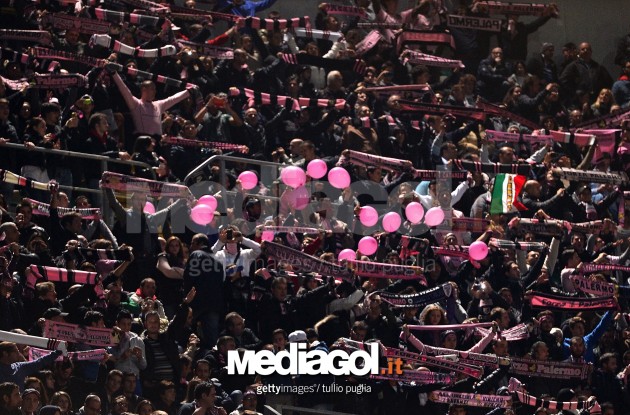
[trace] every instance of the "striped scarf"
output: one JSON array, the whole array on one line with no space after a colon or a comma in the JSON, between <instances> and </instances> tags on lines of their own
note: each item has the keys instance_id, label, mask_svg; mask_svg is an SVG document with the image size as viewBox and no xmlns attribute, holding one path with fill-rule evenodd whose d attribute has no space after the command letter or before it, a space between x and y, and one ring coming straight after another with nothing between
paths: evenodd
<instances>
[{"instance_id":1,"label":"striped scarf","mask_svg":"<svg viewBox=\"0 0 630 415\"><path fill-rule=\"evenodd\" d=\"M425 114L438 115L444 115L449 114L458 117L473 119L480 121L484 121L486 117L485 111L475 108L470 108L446 105L423 103L405 100L399 100L399 104L400 112L404 114L414 114L423 118Z\"/></svg>"},{"instance_id":2,"label":"striped scarf","mask_svg":"<svg viewBox=\"0 0 630 415\"><path fill-rule=\"evenodd\" d=\"M278 105L286 107L287 102L291 102L287 96L264 93L245 88L233 89L230 90L230 95L233 96L243 95L248 98L250 107L256 105ZM310 98L300 97L297 99L293 99L292 110L299 110L301 106L305 106L313 108L333 108L341 110L345 107L346 101L342 99L333 100Z\"/></svg>"},{"instance_id":3,"label":"striped scarf","mask_svg":"<svg viewBox=\"0 0 630 415\"><path fill-rule=\"evenodd\" d=\"M588 378L593 368L591 364L587 363L576 363L549 361L543 361L531 359L513 357L511 360L511 365L509 369L509 373L521 376L527 376L539 378L562 379L579 379L583 380Z\"/></svg>"},{"instance_id":4,"label":"striped scarf","mask_svg":"<svg viewBox=\"0 0 630 415\"><path fill-rule=\"evenodd\" d=\"M6 29L0 29L0 40L19 40L31 42L34 42L45 45L51 45L52 39L50 32L42 30L28 30Z\"/></svg>"},{"instance_id":5,"label":"striped scarf","mask_svg":"<svg viewBox=\"0 0 630 415\"><path fill-rule=\"evenodd\" d=\"M100 22L96 20L60 13L55 13L53 14L44 16L44 20L45 24L51 24L54 29L59 30L71 30L69 29L77 30L82 34L109 34L110 24L106 22Z\"/></svg>"},{"instance_id":6,"label":"striped scarf","mask_svg":"<svg viewBox=\"0 0 630 415\"><path fill-rule=\"evenodd\" d=\"M444 45L448 45L453 49L455 49L455 41L451 34L428 31L405 30L399 34L397 41L397 50L400 52L406 44L423 44Z\"/></svg>"},{"instance_id":7,"label":"striped scarf","mask_svg":"<svg viewBox=\"0 0 630 415\"><path fill-rule=\"evenodd\" d=\"M505 109L493 104L481 100L477 102L477 106L484 111L489 115L493 115L498 116L509 119L522 125L532 130L536 130L540 129L540 126L533 122L521 116L515 114Z\"/></svg>"},{"instance_id":8,"label":"striped scarf","mask_svg":"<svg viewBox=\"0 0 630 415\"><path fill-rule=\"evenodd\" d=\"M475 407L494 408L510 408L512 403L512 398L508 396L486 395L482 394L454 392L450 391L437 390L429 393L428 399L436 403L462 405Z\"/></svg>"},{"instance_id":9,"label":"striped scarf","mask_svg":"<svg viewBox=\"0 0 630 415\"><path fill-rule=\"evenodd\" d=\"M27 277L27 287L33 289L37 283L42 281L61 282L73 284L82 284L97 285L100 279L99 275L95 272L91 272L71 270L63 268L50 267L46 266L30 265L28 269L32 272Z\"/></svg>"},{"instance_id":10,"label":"striped scarf","mask_svg":"<svg viewBox=\"0 0 630 415\"><path fill-rule=\"evenodd\" d=\"M296 37L315 39L329 40L335 42L343 38L343 34L340 32L333 32L315 29L298 27L293 29L293 32Z\"/></svg>"},{"instance_id":11,"label":"striped scarf","mask_svg":"<svg viewBox=\"0 0 630 415\"><path fill-rule=\"evenodd\" d=\"M362 277L377 278L412 280L420 280L420 282L426 285L426 280L421 267L382 263L377 263L369 261L348 260L348 266L353 270L355 274Z\"/></svg>"},{"instance_id":12,"label":"striped scarf","mask_svg":"<svg viewBox=\"0 0 630 415\"><path fill-rule=\"evenodd\" d=\"M214 142L210 142L198 140L186 139L178 137L174 137L164 137L161 142L166 144L182 146L183 147L197 147L218 149L226 151L233 151L245 154L249 153L249 148L244 145L239 145L230 143Z\"/></svg>"},{"instance_id":13,"label":"striped scarf","mask_svg":"<svg viewBox=\"0 0 630 415\"><path fill-rule=\"evenodd\" d=\"M130 46L113 39L108 35L93 34L90 40L90 46L98 45L119 53L130 56L142 58L156 58L176 55L177 49L172 45L167 45L157 49L142 49Z\"/></svg>"},{"instance_id":14,"label":"striped scarf","mask_svg":"<svg viewBox=\"0 0 630 415\"><path fill-rule=\"evenodd\" d=\"M534 135L517 133L513 133L490 130L485 130L486 138L487 140L495 142L499 142L520 143L525 142L529 143L540 142L547 142L552 139L553 139L553 135Z\"/></svg>"},{"instance_id":15,"label":"striped scarf","mask_svg":"<svg viewBox=\"0 0 630 415\"><path fill-rule=\"evenodd\" d=\"M147 80L151 80L157 83L178 88L187 87L185 88L196 86L190 83L186 83L182 80L171 78L156 74L136 69L137 68L127 67L113 62L109 62L105 65L109 68L128 75L137 76Z\"/></svg>"},{"instance_id":16,"label":"striped scarf","mask_svg":"<svg viewBox=\"0 0 630 415\"><path fill-rule=\"evenodd\" d=\"M156 27L161 26L164 22L164 18L160 17L131 13L109 10L95 7L94 12L98 20L113 22L115 23L124 22L130 23L134 25L147 26L152 26Z\"/></svg>"},{"instance_id":17,"label":"striped scarf","mask_svg":"<svg viewBox=\"0 0 630 415\"><path fill-rule=\"evenodd\" d=\"M497 1L481 1L476 4L478 8L488 10L491 14L518 15L542 16L548 6L545 4L513 3L505 3Z\"/></svg>"},{"instance_id":18,"label":"striped scarf","mask_svg":"<svg viewBox=\"0 0 630 415\"><path fill-rule=\"evenodd\" d=\"M452 292L452 284L446 283L436 287L414 294L400 294L383 291L379 292L379 295L383 301L395 307L406 308L411 307L416 308L420 308L430 304L440 302L451 296Z\"/></svg>"},{"instance_id":19,"label":"striped scarf","mask_svg":"<svg viewBox=\"0 0 630 415\"><path fill-rule=\"evenodd\" d=\"M524 340L529 338L529 330L527 326L523 323L522 323L510 328L502 331L498 334L500 337L505 338L507 342ZM484 338L490 334L490 330L483 328L477 328L477 330Z\"/></svg>"},{"instance_id":20,"label":"striped scarf","mask_svg":"<svg viewBox=\"0 0 630 415\"><path fill-rule=\"evenodd\" d=\"M565 410L579 410L586 409L594 413L597 411L601 412L599 405L593 397L585 401L580 399L576 402L561 402L538 398L528 394L523 385L520 381L514 378L510 378L508 388L511 393L516 393L520 402L536 408L542 407L556 411Z\"/></svg>"},{"instance_id":21,"label":"striped scarf","mask_svg":"<svg viewBox=\"0 0 630 415\"><path fill-rule=\"evenodd\" d=\"M458 68L462 69L466 67L460 60L456 60L448 59L416 51L409 50L405 50L401 56L401 61L405 64L408 62L415 65L423 65L435 67L452 68Z\"/></svg>"},{"instance_id":22,"label":"striped scarf","mask_svg":"<svg viewBox=\"0 0 630 415\"><path fill-rule=\"evenodd\" d=\"M417 385L440 384L452 385L455 381L455 377L450 374L423 371L403 370L401 375L393 374L370 375L370 379L379 380L392 380L400 382L413 383Z\"/></svg>"},{"instance_id":23,"label":"striped scarf","mask_svg":"<svg viewBox=\"0 0 630 415\"><path fill-rule=\"evenodd\" d=\"M276 31L280 30L300 27L303 28L310 28L310 17L308 16L289 19L263 19L256 17L252 17L242 18L238 20L237 25L240 28L245 27L255 29L263 29Z\"/></svg>"},{"instance_id":24,"label":"striped scarf","mask_svg":"<svg viewBox=\"0 0 630 415\"><path fill-rule=\"evenodd\" d=\"M625 273L630 272L630 266L626 266L615 264L601 264L589 263L585 263L581 266L580 270L582 274L593 273L603 271L621 271Z\"/></svg>"},{"instance_id":25,"label":"striped scarf","mask_svg":"<svg viewBox=\"0 0 630 415\"><path fill-rule=\"evenodd\" d=\"M47 349L48 350L60 350L67 354L67 342L65 341L54 338L48 338L23 334L14 333L0 330L0 341L12 342L17 344L30 346Z\"/></svg>"},{"instance_id":26,"label":"striped scarf","mask_svg":"<svg viewBox=\"0 0 630 415\"><path fill-rule=\"evenodd\" d=\"M409 172L417 179L423 180L446 179L459 179L464 180L467 176L467 172L444 170L420 170L414 169L410 161L374 155L353 150L345 150L336 165L341 165L348 163L360 166L377 166L390 171L401 172Z\"/></svg>"},{"instance_id":27,"label":"striped scarf","mask_svg":"<svg viewBox=\"0 0 630 415\"><path fill-rule=\"evenodd\" d=\"M22 187L32 188L37 190L50 191L52 186L53 186L53 182L47 183L38 182L16 174L4 169L0 169L0 182L16 185Z\"/></svg>"},{"instance_id":28,"label":"striped scarf","mask_svg":"<svg viewBox=\"0 0 630 415\"><path fill-rule=\"evenodd\" d=\"M458 159L451 160L455 166L459 169L474 173L487 173L494 174L505 173L523 175L528 176L531 172L531 165L527 164L513 164L485 163Z\"/></svg>"},{"instance_id":29,"label":"striped scarf","mask_svg":"<svg viewBox=\"0 0 630 415\"><path fill-rule=\"evenodd\" d=\"M83 219L95 219L100 217L100 208L86 208L82 209L76 208L66 208L58 207L57 210L61 216L67 213L79 213ZM32 208L32 214L40 216L50 216L50 205L30 198L24 199L29 202Z\"/></svg>"},{"instance_id":30,"label":"striped scarf","mask_svg":"<svg viewBox=\"0 0 630 415\"><path fill-rule=\"evenodd\" d=\"M366 53L377 45L379 41L383 40L382 35L376 30L372 30L358 43L355 46L355 55L360 56Z\"/></svg>"},{"instance_id":31,"label":"striped scarf","mask_svg":"<svg viewBox=\"0 0 630 415\"><path fill-rule=\"evenodd\" d=\"M87 76L80 74L38 74L33 77L32 83L28 87L38 89L64 89L72 87L78 87L80 88L88 85L88 81Z\"/></svg>"},{"instance_id":32,"label":"striped scarf","mask_svg":"<svg viewBox=\"0 0 630 415\"><path fill-rule=\"evenodd\" d=\"M602 297L591 299L584 298L566 297L550 295L541 293L533 292L529 300L532 307L544 308L554 310L605 310L616 309L618 306L612 297Z\"/></svg>"},{"instance_id":33,"label":"striped scarf","mask_svg":"<svg viewBox=\"0 0 630 415\"><path fill-rule=\"evenodd\" d=\"M193 48L207 56L219 59L225 59L230 60L234 58L233 48L221 47L212 45L205 43L198 43L189 41L179 40L176 42L182 47L188 47Z\"/></svg>"},{"instance_id":34,"label":"striped scarf","mask_svg":"<svg viewBox=\"0 0 630 415\"><path fill-rule=\"evenodd\" d=\"M385 357L399 358L413 363L431 366L448 371L452 371L466 375L477 379L481 379L483 372L482 367L478 366L453 362L436 357L433 357L421 354L385 347Z\"/></svg>"},{"instance_id":35,"label":"striped scarf","mask_svg":"<svg viewBox=\"0 0 630 415\"><path fill-rule=\"evenodd\" d=\"M266 241L264 251L267 256L274 257L277 262L291 265L294 270L302 272L315 272L323 275L332 276L337 278L341 278L347 281L353 281L353 276L351 271L345 267L340 266L336 264L324 261L320 259L302 252L271 241Z\"/></svg>"},{"instance_id":36,"label":"striped scarf","mask_svg":"<svg viewBox=\"0 0 630 415\"><path fill-rule=\"evenodd\" d=\"M131 254L130 250L126 249L99 249L83 248L79 248L79 252L88 262L95 263L100 260L131 261Z\"/></svg>"},{"instance_id":37,"label":"striped scarf","mask_svg":"<svg viewBox=\"0 0 630 415\"><path fill-rule=\"evenodd\" d=\"M170 183L160 182L152 180L138 178L134 177L106 171L102 175L100 183L101 188L106 188L123 192L139 192L148 194L155 198L167 197L168 198L182 198L187 199L191 197L190 189L186 186Z\"/></svg>"},{"instance_id":38,"label":"striped scarf","mask_svg":"<svg viewBox=\"0 0 630 415\"><path fill-rule=\"evenodd\" d=\"M94 67L104 67L107 62L105 59L100 59L88 56L57 50L38 47L31 48L33 58L51 59L75 62Z\"/></svg>"},{"instance_id":39,"label":"striped scarf","mask_svg":"<svg viewBox=\"0 0 630 415\"><path fill-rule=\"evenodd\" d=\"M514 241L491 238L489 246L490 244L498 248L505 249L511 249L523 251L542 251L546 247L544 243L536 242Z\"/></svg>"},{"instance_id":40,"label":"striped scarf","mask_svg":"<svg viewBox=\"0 0 630 415\"><path fill-rule=\"evenodd\" d=\"M628 175L624 172L604 172L591 170L587 171L570 168L556 168L556 171L559 175L561 179L572 181L581 181L591 183L620 184L629 182Z\"/></svg>"},{"instance_id":41,"label":"striped scarf","mask_svg":"<svg viewBox=\"0 0 630 415\"><path fill-rule=\"evenodd\" d=\"M328 3L325 9L327 14L334 15L356 16L357 17L366 18L367 14L364 8L353 6L348 6Z\"/></svg>"}]
</instances>

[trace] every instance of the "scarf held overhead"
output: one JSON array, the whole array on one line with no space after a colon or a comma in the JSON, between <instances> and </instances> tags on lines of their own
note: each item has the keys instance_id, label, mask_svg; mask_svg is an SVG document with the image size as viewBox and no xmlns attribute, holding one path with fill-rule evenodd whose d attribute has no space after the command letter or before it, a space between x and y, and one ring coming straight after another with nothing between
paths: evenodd
<instances>
[{"instance_id":1,"label":"scarf held overhead","mask_svg":"<svg viewBox=\"0 0 630 415\"><path fill-rule=\"evenodd\" d=\"M75 324L46 320L44 326L44 334L48 337L59 339L74 343L80 343L95 346L105 347L114 346L119 343L119 335L111 329L91 327L86 327Z\"/></svg>"},{"instance_id":2,"label":"scarf held overhead","mask_svg":"<svg viewBox=\"0 0 630 415\"><path fill-rule=\"evenodd\" d=\"M555 310L604 310L615 309L618 307L613 297L605 297L589 299L590 298L575 298L569 297L553 296L541 293L533 292L529 300L532 307L537 307Z\"/></svg>"},{"instance_id":3,"label":"scarf held overhead","mask_svg":"<svg viewBox=\"0 0 630 415\"><path fill-rule=\"evenodd\" d=\"M100 208L86 208L82 209L76 208L62 208L58 207L57 210L61 216L67 213L79 213L83 219L95 219L100 217ZM29 202L32 208L32 214L40 216L50 216L50 205L45 203L34 200L35 199L26 198L25 200Z\"/></svg>"},{"instance_id":4,"label":"scarf held overhead","mask_svg":"<svg viewBox=\"0 0 630 415\"><path fill-rule=\"evenodd\" d=\"M348 269L332 263L324 261L320 259L296 250L267 240L264 244L266 255L275 257L277 261L286 263L292 266L296 271L311 272L315 272L325 276L332 276L336 278L341 278L348 281L352 281L352 272Z\"/></svg>"},{"instance_id":5,"label":"scarf held overhead","mask_svg":"<svg viewBox=\"0 0 630 415\"><path fill-rule=\"evenodd\" d=\"M191 197L190 189L186 186L143 179L106 171L102 174L100 185L102 188L106 188L118 191L131 193L138 192L149 194L153 197L158 198L162 197L177 198L187 198Z\"/></svg>"},{"instance_id":6,"label":"scarf held overhead","mask_svg":"<svg viewBox=\"0 0 630 415\"><path fill-rule=\"evenodd\" d=\"M440 302L450 297L452 293L452 284L446 283L436 287L414 294L401 294L391 293L384 291L378 292L382 300L395 307L408 308L406 307L421 308L429 304Z\"/></svg>"}]
</instances>

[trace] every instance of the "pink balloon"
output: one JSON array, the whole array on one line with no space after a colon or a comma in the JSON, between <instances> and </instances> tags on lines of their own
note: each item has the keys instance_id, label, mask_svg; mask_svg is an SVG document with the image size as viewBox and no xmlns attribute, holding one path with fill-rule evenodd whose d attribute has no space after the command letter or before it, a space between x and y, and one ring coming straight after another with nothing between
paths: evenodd
<instances>
[{"instance_id":1,"label":"pink balloon","mask_svg":"<svg viewBox=\"0 0 630 415\"><path fill-rule=\"evenodd\" d=\"M338 257L338 261L347 260L355 260L356 258L356 254L354 250L350 249L344 249L339 253Z\"/></svg>"},{"instance_id":2,"label":"pink balloon","mask_svg":"<svg viewBox=\"0 0 630 415\"><path fill-rule=\"evenodd\" d=\"M155 214L156 210L154 205L149 201L147 201L143 209L143 212L147 214Z\"/></svg>"},{"instance_id":3,"label":"pink balloon","mask_svg":"<svg viewBox=\"0 0 630 415\"><path fill-rule=\"evenodd\" d=\"M243 189L248 190L252 189L257 186L258 182L258 178L255 172L251 171L244 171L237 177L240 181L243 188Z\"/></svg>"},{"instance_id":4,"label":"pink balloon","mask_svg":"<svg viewBox=\"0 0 630 415\"><path fill-rule=\"evenodd\" d=\"M338 189L342 189L347 188L350 184L351 179L349 174L344 168L340 167L335 167L328 172L328 180L332 186Z\"/></svg>"},{"instance_id":5,"label":"pink balloon","mask_svg":"<svg viewBox=\"0 0 630 415\"><path fill-rule=\"evenodd\" d=\"M396 232L399 228L401 224L401 218L399 214L395 212L390 212L385 214L382 221L383 227L385 231L390 232Z\"/></svg>"},{"instance_id":6,"label":"pink balloon","mask_svg":"<svg viewBox=\"0 0 630 415\"><path fill-rule=\"evenodd\" d=\"M267 230L263 231L261 237L262 241L273 241L275 235L273 231L265 231Z\"/></svg>"},{"instance_id":7,"label":"pink balloon","mask_svg":"<svg viewBox=\"0 0 630 415\"><path fill-rule=\"evenodd\" d=\"M306 182L306 175L304 171L300 168L296 166L289 166L282 169L280 177L284 184L293 188L297 188L304 185Z\"/></svg>"},{"instance_id":8,"label":"pink balloon","mask_svg":"<svg viewBox=\"0 0 630 415\"><path fill-rule=\"evenodd\" d=\"M408 220L413 224L417 224L421 221L424 216L424 210L422 204L415 202L411 202L406 206L405 210L405 214Z\"/></svg>"},{"instance_id":9,"label":"pink balloon","mask_svg":"<svg viewBox=\"0 0 630 415\"><path fill-rule=\"evenodd\" d=\"M469 246L468 250L470 258L477 261L480 261L486 258L488 254L488 248L487 244L482 241L475 241Z\"/></svg>"},{"instance_id":10,"label":"pink balloon","mask_svg":"<svg viewBox=\"0 0 630 415\"><path fill-rule=\"evenodd\" d=\"M365 226L368 227L374 226L378 221L378 214L375 208L370 206L366 206L361 208L359 215L360 222Z\"/></svg>"},{"instance_id":11,"label":"pink balloon","mask_svg":"<svg viewBox=\"0 0 630 415\"><path fill-rule=\"evenodd\" d=\"M307 172L311 178L319 179L325 176L327 171L327 165L323 160L319 159L314 159L308 163L307 168Z\"/></svg>"},{"instance_id":12,"label":"pink balloon","mask_svg":"<svg viewBox=\"0 0 630 415\"><path fill-rule=\"evenodd\" d=\"M212 221L214 217L214 210L208 205L202 204L198 204L191 209L191 218L193 222L199 225L206 225Z\"/></svg>"},{"instance_id":13,"label":"pink balloon","mask_svg":"<svg viewBox=\"0 0 630 415\"><path fill-rule=\"evenodd\" d=\"M210 206L212 210L216 210L218 204L217 200L214 196L210 195L205 195L198 199L198 204L204 204Z\"/></svg>"},{"instance_id":14,"label":"pink balloon","mask_svg":"<svg viewBox=\"0 0 630 415\"><path fill-rule=\"evenodd\" d=\"M358 246L360 252L365 255L372 255L377 251L378 245L376 239L370 236L365 236L367 237L364 237L359 241Z\"/></svg>"},{"instance_id":15,"label":"pink balloon","mask_svg":"<svg viewBox=\"0 0 630 415\"><path fill-rule=\"evenodd\" d=\"M301 186L291 191L289 198L290 202L297 210L301 210L307 207L310 202L310 192L305 186Z\"/></svg>"},{"instance_id":16,"label":"pink balloon","mask_svg":"<svg viewBox=\"0 0 630 415\"><path fill-rule=\"evenodd\" d=\"M445 217L444 212L440 207L432 207L426 212L425 217L425 224L430 227L438 226L443 222Z\"/></svg>"}]
</instances>

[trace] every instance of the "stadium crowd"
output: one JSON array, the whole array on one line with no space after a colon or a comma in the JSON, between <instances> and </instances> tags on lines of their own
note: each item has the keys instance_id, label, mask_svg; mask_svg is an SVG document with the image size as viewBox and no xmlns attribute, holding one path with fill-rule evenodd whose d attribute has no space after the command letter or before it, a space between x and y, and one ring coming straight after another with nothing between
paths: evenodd
<instances>
[{"instance_id":1,"label":"stadium crowd","mask_svg":"<svg viewBox=\"0 0 630 415\"><path fill-rule=\"evenodd\" d=\"M630 157L630 126L623 116L630 108L630 35L622 39L616 52L617 72L612 74L594 60L588 38L527 51L528 36L563 12L551 3L530 13L497 14L483 1L420 0L406 11L399 0L357 0L355 4L320 4L311 23L272 11L275 0L194 1L181 5L132 0L3 2L1 15L0 120L0 415L250 415L283 405L359 414L579 414L630 415L630 342L629 289L630 225L624 201ZM454 361L457 370L406 359L403 376L378 379L351 376L227 375L228 351L282 351L297 342L319 351L367 347L365 341L429 356L434 347L471 352ZM258 161L306 169L313 160L323 160L329 170L339 165L349 172L353 184L341 189L307 176L308 203L300 203L282 180L267 179ZM101 162L35 151L37 147L98 155L145 164L109 164L111 173L190 187L194 195L185 199L106 186ZM356 260L414 269L414 279L343 270L350 276L327 275L304 266L304 257L336 264L343 249L355 249L366 234L379 242L374 254L356 253ZM20 342L9 333L55 339L61 327L79 327L82 333L108 328L116 340L104 348L72 332L67 352ZM364 393L261 393L262 385L302 387L336 384ZM363 222L361 211L371 205L382 220L389 211L399 213L403 223L392 233ZM446 217L437 228L408 218L407 207L415 201L426 211L438 207ZM218 203L212 220L199 224L188 220L198 198L214 194ZM449 22L449 15L466 16L472 23L499 19L496 32ZM186 177L209 157L223 154L239 157L241 162L212 163ZM488 255L475 261L465 250L477 240L489 247ZM245 189L238 175L253 169L260 179L253 189ZM505 193L495 191L508 176L521 184ZM492 366L474 360L479 354L509 362ZM512 376L522 382L533 402L518 394ZM435 170L464 171L463 175L439 176ZM85 193L77 189L103 186L103 193ZM286 227L267 238L265 227ZM7 171L31 180L12 182ZM465 327L472 323L493 323L477 330ZM412 372L434 374L419 382ZM469 375L476 365L482 366L482 376ZM270 21L250 18L262 11ZM30 184L49 183L48 191ZM295 262L278 257L289 252ZM144 208L149 200L159 211Z\"/></svg>"}]
</instances>

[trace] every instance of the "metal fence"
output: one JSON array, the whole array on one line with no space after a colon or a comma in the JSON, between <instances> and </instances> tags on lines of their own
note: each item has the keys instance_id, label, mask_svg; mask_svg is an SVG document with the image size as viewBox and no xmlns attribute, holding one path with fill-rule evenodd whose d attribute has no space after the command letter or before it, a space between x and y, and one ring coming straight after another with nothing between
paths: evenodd
<instances>
[{"instance_id":1,"label":"metal fence","mask_svg":"<svg viewBox=\"0 0 630 415\"><path fill-rule=\"evenodd\" d=\"M64 150L50 149L40 147L28 148L23 145L14 143L6 143L0 146L0 149L8 149L21 151L38 152L48 154L75 158L99 162L103 171L107 171L110 163L147 168L150 170L153 177L155 180L155 174L150 165L142 162L134 161L127 161L113 158L106 156ZM102 190L90 188L60 185L60 189L75 192L94 194L102 194ZM107 203L103 203L102 209L104 217L109 217L109 208Z\"/></svg>"}]
</instances>

